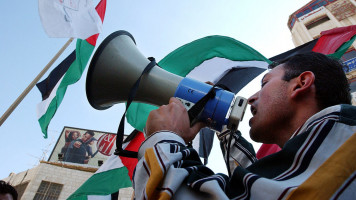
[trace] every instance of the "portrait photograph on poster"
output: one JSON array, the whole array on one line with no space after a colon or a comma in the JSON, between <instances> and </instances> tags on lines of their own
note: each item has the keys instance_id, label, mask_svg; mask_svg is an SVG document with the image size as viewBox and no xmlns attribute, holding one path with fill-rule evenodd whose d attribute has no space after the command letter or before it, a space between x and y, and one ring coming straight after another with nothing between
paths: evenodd
<instances>
[{"instance_id":1,"label":"portrait photograph on poster","mask_svg":"<svg viewBox=\"0 0 356 200\"><path fill-rule=\"evenodd\" d=\"M97 167L101 165L115 150L115 146L116 134L112 133L84 129L71 127L64 127L58 140L48 160L48 161L53 162L64 162L70 164L74 164L72 163L87 165L93 167Z\"/></svg>"}]
</instances>

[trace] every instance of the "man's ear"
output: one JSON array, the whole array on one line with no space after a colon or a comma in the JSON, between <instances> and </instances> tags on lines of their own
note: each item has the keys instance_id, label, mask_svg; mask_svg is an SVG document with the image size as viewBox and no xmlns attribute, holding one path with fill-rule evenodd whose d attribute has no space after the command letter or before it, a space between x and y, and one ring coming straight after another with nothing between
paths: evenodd
<instances>
[{"instance_id":1,"label":"man's ear","mask_svg":"<svg viewBox=\"0 0 356 200\"><path fill-rule=\"evenodd\" d=\"M302 73L297 77L296 77L292 90L292 92L291 97L294 98L298 97L301 95L303 95L308 92L314 87L311 86L314 86L315 76L313 72L309 71L306 71Z\"/></svg>"}]
</instances>

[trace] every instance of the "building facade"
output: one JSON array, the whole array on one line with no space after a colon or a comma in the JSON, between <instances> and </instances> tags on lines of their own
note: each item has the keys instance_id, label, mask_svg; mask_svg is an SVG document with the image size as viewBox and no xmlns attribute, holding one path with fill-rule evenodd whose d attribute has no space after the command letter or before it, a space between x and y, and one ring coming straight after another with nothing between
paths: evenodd
<instances>
[{"instance_id":1,"label":"building facade","mask_svg":"<svg viewBox=\"0 0 356 200\"><path fill-rule=\"evenodd\" d=\"M318 38L319 38L322 31L345 26L356 25L356 4L355 0L313 0L290 15L287 24L291 32L293 42L296 47ZM353 98L353 104L356 105L356 42L351 46L341 59L345 67L344 70L350 82L351 91Z\"/></svg>"},{"instance_id":2,"label":"building facade","mask_svg":"<svg viewBox=\"0 0 356 200\"><path fill-rule=\"evenodd\" d=\"M62 166L56 163L41 161L39 165L33 168L23 172L17 174L11 173L9 177L5 178L4 181L8 182L15 187L18 192L20 199L43 199L45 196L51 199L65 199L68 197L90 177L98 168L92 168L63 164Z\"/></svg>"},{"instance_id":3,"label":"building facade","mask_svg":"<svg viewBox=\"0 0 356 200\"><path fill-rule=\"evenodd\" d=\"M296 11L290 15L288 22L288 26L290 30L292 35L292 39L295 46L299 46L312 40L320 37L320 33L323 31L339 27L354 25L356 24L356 4L355 0L313 0L306 5Z\"/></svg>"},{"instance_id":4,"label":"building facade","mask_svg":"<svg viewBox=\"0 0 356 200\"><path fill-rule=\"evenodd\" d=\"M28 199L41 200L47 199L60 200L65 200L74 192L90 177L94 174L113 152L116 138L116 134L100 131L91 130L72 127L64 127L50 156L48 161L40 161L39 165L33 168L17 174L13 173L3 180L15 187L19 195L19 199L28 200ZM119 191L118 200L132 200L133 188L124 188Z\"/></svg>"},{"instance_id":5,"label":"building facade","mask_svg":"<svg viewBox=\"0 0 356 200\"><path fill-rule=\"evenodd\" d=\"M21 200L26 200L30 199L37 200L52 199L65 200L83 184L87 179L93 175L98 168L83 166L76 164L71 165L62 163L54 162L41 161L39 165L33 168L17 174L11 173L9 177L2 179L6 182L10 183L17 191ZM132 198L133 189L131 188L120 189L118 200L131 200Z\"/></svg>"}]
</instances>

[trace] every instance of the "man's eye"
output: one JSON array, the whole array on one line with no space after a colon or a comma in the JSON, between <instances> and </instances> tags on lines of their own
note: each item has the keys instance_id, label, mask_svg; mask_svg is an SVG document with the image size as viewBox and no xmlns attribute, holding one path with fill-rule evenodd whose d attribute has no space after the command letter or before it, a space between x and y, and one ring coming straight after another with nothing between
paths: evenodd
<instances>
[{"instance_id":1,"label":"man's eye","mask_svg":"<svg viewBox=\"0 0 356 200\"><path fill-rule=\"evenodd\" d=\"M268 82L266 81L267 82L262 82L261 87L262 87Z\"/></svg>"}]
</instances>

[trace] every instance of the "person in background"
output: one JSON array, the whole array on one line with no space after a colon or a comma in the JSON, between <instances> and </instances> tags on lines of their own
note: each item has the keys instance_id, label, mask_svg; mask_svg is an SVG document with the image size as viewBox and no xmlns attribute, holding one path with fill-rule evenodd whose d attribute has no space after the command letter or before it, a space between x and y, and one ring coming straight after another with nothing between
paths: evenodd
<instances>
[{"instance_id":1,"label":"person in background","mask_svg":"<svg viewBox=\"0 0 356 200\"><path fill-rule=\"evenodd\" d=\"M92 158L96 155L98 151L97 151L93 153L92 146L97 139L93 137L91 138L87 141L85 142L87 153L86 160L84 160L84 163L87 164L91 158Z\"/></svg>"},{"instance_id":2,"label":"person in background","mask_svg":"<svg viewBox=\"0 0 356 200\"><path fill-rule=\"evenodd\" d=\"M61 152L63 155L63 157L66 153L69 146L72 141L77 140L80 136L80 132L78 131L68 131L70 130L66 131L65 136L65 143L61 150Z\"/></svg>"},{"instance_id":3,"label":"person in background","mask_svg":"<svg viewBox=\"0 0 356 200\"><path fill-rule=\"evenodd\" d=\"M17 200L18 198L18 194L15 188L8 183L4 182L6 181L0 180L0 200Z\"/></svg>"},{"instance_id":4,"label":"person in background","mask_svg":"<svg viewBox=\"0 0 356 200\"><path fill-rule=\"evenodd\" d=\"M90 139L94 137L94 132L89 130L84 135L83 133L82 138L75 140L72 141L68 147L67 151L64 157L63 161L67 162L71 162L75 163L84 164L87 159L87 149L88 144L87 141L92 140Z\"/></svg>"}]
</instances>

